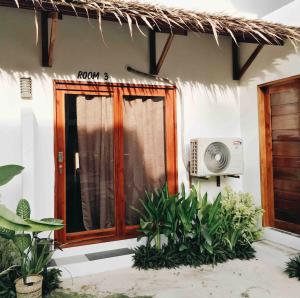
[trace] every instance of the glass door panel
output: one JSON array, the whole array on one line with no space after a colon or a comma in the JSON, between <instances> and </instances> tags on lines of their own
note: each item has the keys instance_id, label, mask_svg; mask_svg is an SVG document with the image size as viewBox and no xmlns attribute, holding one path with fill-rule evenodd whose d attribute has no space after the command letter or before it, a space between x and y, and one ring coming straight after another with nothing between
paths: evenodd
<instances>
[{"instance_id":1,"label":"glass door panel","mask_svg":"<svg viewBox=\"0 0 300 298\"><path fill-rule=\"evenodd\" d=\"M132 206L139 209L141 208L139 200L145 198L145 191L151 191L162 186L166 181L166 166L165 133L165 112L164 97L138 96L123 96L123 116L124 156L124 181L125 211L126 215L125 222L127 226L139 225L139 216L136 211L132 210Z\"/></svg>"},{"instance_id":2,"label":"glass door panel","mask_svg":"<svg viewBox=\"0 0 300 298\"><path fill-rule=\"evenodd\" d=\"M70 233L113 228L115 225L115 206L114 183L114 128L113 99L109 96L65 94L65 121L66 191L66 227L67 233Z\"/></svg>"}]
</instances>

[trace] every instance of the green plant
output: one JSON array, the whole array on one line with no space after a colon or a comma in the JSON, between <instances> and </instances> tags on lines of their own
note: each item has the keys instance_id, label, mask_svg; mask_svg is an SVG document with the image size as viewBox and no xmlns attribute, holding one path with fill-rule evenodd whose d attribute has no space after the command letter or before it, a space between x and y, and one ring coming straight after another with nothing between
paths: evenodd
<instances>
[{"instance_id":1,"label":"green plant","mask_svg":"<svg viewBox=\"0 0 300 298\"><path fill-rule=\"evenodd\" d=\"M17 165L6 165L4 166L0 166L0 186L2 186L6 184L11 180L17 175L21 173L23 171L24 167Z\"/></svg>"},{"instance_id":2,"label":"green plant","mask_svg":"<svg viewBox=\"0 0 300 298\"><path fill-rule=\"evenodd\" d=\"M58 289L61 281L60 282L61 274L61 270L57 268L52 268L48 270L47 269L43 271L43 294L44 296L49 294L56 289Z\"/></svg>"},{"instance_id":3,"label":"green plant","mask_svg":"<svg viewBox=\"0 0 300 298\"><path fill-rule=\"evenodd\" d=\"M260 231L257 227L258 218L262 214L262 210L254 206L253 197L248 194L236 193L227 188L213 201L209 203L207 193L202 197L200 192L193 186L187 195L183 184L180 193L175 196L169 195L166 186L160 191L147 195L145 202L141 199L143 210L137 210L142 215L140 231L147 237L147 245L136 248L134 256L134 267L146 269L173 268L181 265L198 266L202 264L216 264L233 258L248 259L253 258L255 251L251 245L254 240L258 239ZM163 234L168 240L167 244L160 246L160 238ZM153 238L155 246L151 246Z\"/></svg>"},{"instance_id":4,"label":"green plant","mask_svg":"<svg viewBox=\"0 0 300 298\"><path fill-rule=\"evenodd\" d=\"M33 274L40 274L51 259L53 252L49 252L49 246L45 244L41 246L39 242L38 233L41 232L57 230L63 227L63 224L54 219L52 221L48 220L43 220L39 221L30 219L30 207L28 202L24 199L20 200L15 214L8 209L4 205L0 205L0 213L2 220L0 224L3 228L7 229L0 232L0 235L13 241L19 252L21 257L20 272L26 285L26 276Z\"/></svg>"},{"instance_id":5,"label":"green plant","mask_svg":"<svg viewBox=\"0 0 300 298\"><path fill-rule=\"evenodd\" d=\"M201 253L206 252L212 255L216 252L217 249L220 245L220 241L221 237L220 228L223 223L223 218L221 214L221 194L219 194L213 203L208 202L207 192L202 198L199 192L198 197L198 213L196 225L195 229L199 231L199 235L198 244L200 248Z\"/></svg>"},{"instance_id":6,"label":"green plant","mask_svg":"<svg viewBox=\"0 0 300 298\"><path fill-rule=\"evenodd\" d=\"M41 242L41 240L38 236L40 232L49 232L60 229L63 227L62 221L55 219L51 219L35 220L30 218L30 205L26 199L21 199L18 204L17 209L15 213L8 209L4 204L0 204L0 239L4 238L7 242L14 246L14 251L17 251L18 258L15 259L19 262L13 262L7 259L7 263L2 266L0 276L0 292L2 289L4 294L11 295L11 282L15 280L18 276L22 276L25 285L27 276L33 274L45 274L46 270L44 270L51 259L53 252L49 243L53 242L48 236L47 241ZM14 177L22 172L23 167L15 165L9 165L0 167L0 186L6 184Z\"/></svg>"},{"instance_id":7,"label":"green plant","mask_svg":"<svg viewBox=\"0 0 300 298\"><path fill-rule=\"evenodd\" d=\"M286 264L285 273L287 273L290 278L298 278L296 279L300 280L300 255L294 257L289 259L289 260Z\"/></svg>"},{"instance_id":8,"label":"green plant","mask_svg":"<svg viewBox=\"0 0 300 298\"><path fill-rule=\"evenodd\" d=\"M1 251L0 258L0 272L2 272L8 268L12 266L20 264L20 256L19 252L13 242L10 240L0 237L0 253Z\"/></svg>"},{"instance_id":9,"label":"green plant","mask_svg":"<svg viewBox=\"0 0 300 298\"><path fill-rule=\"evenodd\" d=\"M221 202L222 206L222 215L224 220L223 227L223 238L226 242L231 252L241 255L242 251L239 249L242 247L248 247L254 241L261 237L261 230L259 227L259 221L263 213L262 209L255 206L253 197L250 193L234 192L231 188L227 187L222 191L222 198Z\"/></svg>"},{"instance_id":10,"label":"green plant","mask_svg":"<svg viewBox=\"0 0 300 298\"><path fill-rule=\"evenodd\" d=\"M172 227L166 220L166 210L168 203L170 199L168 189L166 185L159 191L155 191L151 193L146 192L146 196L144 200L140 200L143 209L142 211L132 207L133 210L137 211L140 215L140 227L139 231L143 233L147 238L147 245L150 245L151 241L154 240L156 248L159 249L161 248L161 234L164 234L168 236L171 232Z\"/></svg>"},{"instance_id":11,"label":"green plant","mask_svg":"<svg viewBox=\"0 0 300 298\"><path fill-rule=\"evenodd\" d=\"M195 189L196 188L192 188L189 195L187 197L184 186L182 183L180 197L177 206L178 222L177 238L178 238L180 244L179 249L180 251L184 250L188 248L187 242L189 241L189 238L194 238L194 234L195 230L193 230L193 224L195 221L197 214L197 193Z\"/></svg>"}]
</instances>

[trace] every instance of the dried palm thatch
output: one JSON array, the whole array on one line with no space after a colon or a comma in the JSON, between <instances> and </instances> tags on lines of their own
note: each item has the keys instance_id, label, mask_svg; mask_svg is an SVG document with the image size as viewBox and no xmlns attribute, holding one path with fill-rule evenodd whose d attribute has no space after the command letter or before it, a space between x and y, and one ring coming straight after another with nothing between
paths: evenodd
<instances>
[{"instance_id":1,"label":"dried palm thatch","mask_svg":"<svg viewBox=\"0 0 300 298\"><path fill-rule=\"evenodd\" d=\"M272 23L260 20L251 20L243 18L231 17L224 15L211 14L177 8L165 7L157 5L147 4L135 1L115 0L0 0L0 4L11 2L15 2L18 7L29 8L30 4L35 9L43 9L49 11L58 11L64 14L70 14L98 19L101 32L102 30L102 20L109 20L118 21L120 24L127 23L131 34L133 25L136 25L139 31L144 34L140 26L144 25L152 29L159 30L168 28L170 30L178 29L192 31L202 33L212 33L219 44L218 35L226 35L231 37L234 41L245 40L249 39L258 43L269 44L280 44L286 39L290 40L294 45L300 40L300 28L287 26L280 24Z\"/></svg>"}]
</instances>

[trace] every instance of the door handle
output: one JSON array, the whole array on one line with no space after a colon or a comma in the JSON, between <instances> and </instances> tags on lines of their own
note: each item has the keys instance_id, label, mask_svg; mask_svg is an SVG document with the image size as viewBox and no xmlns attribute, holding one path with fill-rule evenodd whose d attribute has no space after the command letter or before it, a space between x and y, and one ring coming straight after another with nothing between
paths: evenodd
<instances>
[{"instance_id":1,"label":"door handle","mask_svg":"<svg viewBox=\"0 0 300 298\"><path fill-rule=\"evenodd\" d=\"M57 156L58 160L58 164L59 164L58 168L59 174L62 174L63 172L63 166L64 156L63 151L59 151L58 154L58 158Z\"/></svg>"}]
</instances>

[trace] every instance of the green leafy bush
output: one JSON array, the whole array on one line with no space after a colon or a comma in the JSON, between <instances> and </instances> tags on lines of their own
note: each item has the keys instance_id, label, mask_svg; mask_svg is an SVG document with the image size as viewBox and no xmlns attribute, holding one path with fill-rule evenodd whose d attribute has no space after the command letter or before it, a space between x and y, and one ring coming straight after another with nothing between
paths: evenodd
<instances>
[{"instance_id":1,"label":"green leafy bush","mask_svg":"<svg viewBox=\"0 0 300 298\"><path fill-rule=\"evenodd\" d=\"M287 262L286 266L285 273L287 273L290 278L298 278L299 281L300 279L300 255L297 256L292 258Z\"/></svg>"},{"instance_id":2,"label":"green leafy bush","mask_svg":"<svg viewBox=\"0 0 300 298\"><path fill-rule=\"evenodd\" d=\"M187 195L183 184L180 193L174 196L169 195L167 185L152 194L148 193L145 199L141 201L144 210L137 210L141 216L140 227L141 236L147 236L147 245L136 248L134 256L134 266L141 269L173 268L181 265L198 266L202 264L216 264L233 258L248 259L253 258L255 251L250 244L259 238L260 234L258 222L263 210L254 206L253 198L250 194L236 193L227 187L213 202L209 202L207 194L201 196L200 192L193 186ZM167 243L161 247L161 239L162 235L167 239Z\"/></svg>"},{"instance_id":3,"label":"green leafy bush","mask_svg":"<svg viewBox=\"0 0 300 298\"><path fill-rule=\"evenodd\" d=\"M46 267L50 260L54 251L53 240L49 238L39 239L39 232L58 230L62 228L63 224L60 220L54 219L49 219L35 220L30 218L30 205L26 199L21 199L18 204L17 209L15 213L8 209L5 205L0 203L0 282L0 297L16 297L14 281L22 275L25 285L27 276L33 274L41 274L44 278L43 287L44 294L49 292L53 289L58 287L60 274L60 270L52 269L48 271ZM8 165L4 166L0 166L0 186L5 185L17 175L21 173L24 168L17 165Z\"/></svg>"},{"instance_id":4,"label":"green leafy bush","mask_svg":"<svg viewBox=\"0 0 300 298\"><path fill-rule=\"evenodd\" d=\"M12 241L4 238L0 237L0 272L1 272L14 265L19 265L20 263L20 254L19 252Z\"/></svg>"},{"instance_id":5,"label":"green leafy bush","mask_svg":"<svg viewBox=\"0 0 300 298\"><path fill-rule=\"evenodd\" d=\"M239 233L244 242L252 243L254 241L260 238L262 235L261 229L258 228L259 224L259 220L261 217L263 212L262 209L255 206L253 201L253 196L248 193L235 192L230 188L226 187L222 193L222 199L221 201L223 216L227 223L227 230L232 229L232 233L235 231L239 231Z\"/></svg>"},{"instance_id":6,"label":"green leafy bush","mask_svg":"<svg viewBox=\"0 0 300 298\"><path fill-rule=\"evenodd\" d=\"M47 269L43 271L42 276L43 274L43 295L47 295L49 294L56 289L58 289L60 285L61 279L60 281L61 275L61 270L57 268L50 268L52 269Z\"/></svg>"}]
</instances>

